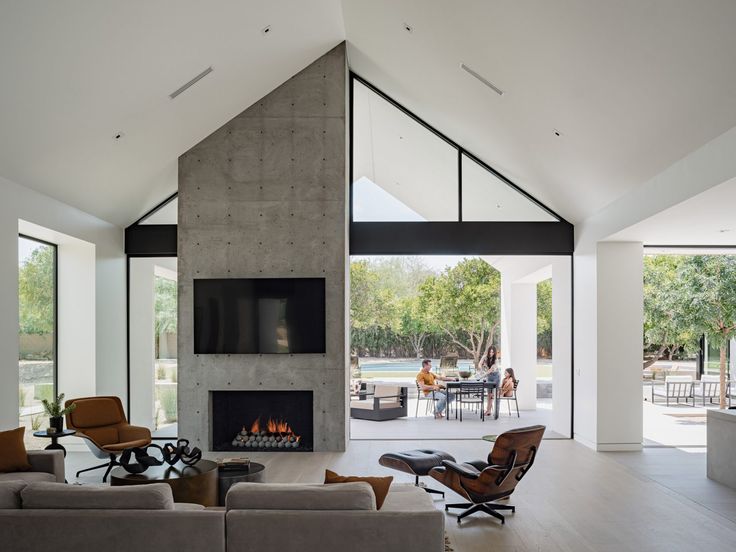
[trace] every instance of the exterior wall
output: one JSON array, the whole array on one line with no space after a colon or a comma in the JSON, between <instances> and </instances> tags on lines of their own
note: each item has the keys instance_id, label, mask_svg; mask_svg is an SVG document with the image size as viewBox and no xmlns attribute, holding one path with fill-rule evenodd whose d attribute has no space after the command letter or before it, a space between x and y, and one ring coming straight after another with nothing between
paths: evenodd
<instances>
[{"instance_id":1,"label":"exterior wall","mask_svg":"<svg viewBox=\"0 0 736 552\"><path fill-rule=\"evenodd\" d=\"M211 449L209 392L213 390L313 390L314 396L315 451L343 451L348 437L347 402L346 294L347 290L347 72L345 44L341 44L253 105L179 158L179 337L179 432L205 451ZM327 354L297 355L193 355L193 279L227 277L322 277L326 278Z\"/></svg>"}]
</instances>

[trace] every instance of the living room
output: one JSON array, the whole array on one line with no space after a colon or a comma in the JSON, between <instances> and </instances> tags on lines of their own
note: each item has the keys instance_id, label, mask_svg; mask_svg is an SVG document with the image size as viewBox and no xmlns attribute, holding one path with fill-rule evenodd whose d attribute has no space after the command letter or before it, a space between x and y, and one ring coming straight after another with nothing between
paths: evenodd
<instances>
[{"instance_id":1,"label":"living room","mask_svg":"<svg viewBox=\"0 0 736 552\"><path fill-rule=\"evenodd\" d=\"M0 93L0 252L5 260L0 279L0 535L5 550L26 551L102 546L110 550L422 550L670 550L698 544L723 551L736 541L736 480L732 472L731 409L710 408L722 438L699 447L649 446L642 433L643 251L648 247L733 246L728 209L693 212L708 191L726 205L736 187L736 116L732 113L735 6L714 0L700 4L575 2L450 3L435 1L284 0L272 3L27 3L3 7L0 65L8 77ZM379 284L391 262L415 266L405 282ZM676 205L677 226L663 214Z\"/></svg>"}]
</instances>

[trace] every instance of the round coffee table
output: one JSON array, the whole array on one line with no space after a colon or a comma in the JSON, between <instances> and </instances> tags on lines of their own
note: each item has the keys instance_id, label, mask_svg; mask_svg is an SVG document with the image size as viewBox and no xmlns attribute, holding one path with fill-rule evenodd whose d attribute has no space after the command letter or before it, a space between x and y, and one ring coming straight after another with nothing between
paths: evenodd
<instances>
[{"instance_id":1,"label":"round coffee table","mask_svg":"<svg viewBox=\"0 0 736 552\"><path fill-rule=\"evenodd\" d=\"M121 467L117 467L111 471L110 477L111 486L137 485L166 482L171 488L175 502L200 504L204 506L217 506L218 492L218 467L215 462L203 459L193 466L188 466L180 461L172 466L165 463L160 466L149 467L146 471L140 474L132 474L126 471Z\"/></svg>"},{"instance_id":2,"label":"round coffee table","mask_svg":"<svg viewBox=\"0 0 736 552\"><path fill-rule=\"evenodd\" d=\"M221 469L218 473L218 502L219 506L225 506L225 498L230 487L236 483L243 482L262 482L265 470L265 466L259 463L254 462L250 462L248 469Z\"/></svg>"}]
</instances>

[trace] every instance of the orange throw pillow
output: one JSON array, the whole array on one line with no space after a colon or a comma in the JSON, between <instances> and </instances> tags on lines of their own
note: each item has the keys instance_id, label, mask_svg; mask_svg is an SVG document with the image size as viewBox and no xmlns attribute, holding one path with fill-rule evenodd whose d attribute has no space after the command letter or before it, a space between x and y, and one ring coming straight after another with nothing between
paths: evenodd
<instances>
[{"instance_id":1,"label":"orange throw pillow","mask_svg":"<svg viewBox=\"0 0 736 552\"><path fill-rule=\"evenodd\" d=\"M335 483L358 482L366 482L372 486L376 499L376 504L377 510L380 510L388 493L390 486L393 480L393 476L381 477L369 477L347 476L341 476L334 472L327 470L325 472L325 484Z\"/></svg>"},{"instance_id":2,"label":"orange throw pillow","mask_svg":"<svg viewBox=\"0 0 736 552\"><path fill-rule=\"evenodd\" d=\"M28 461L26 449L23 441L25 428L20 427L16 429L5 431L0 431L0 473L27 471L32 468Z\"/></svg>"}]
</instances>

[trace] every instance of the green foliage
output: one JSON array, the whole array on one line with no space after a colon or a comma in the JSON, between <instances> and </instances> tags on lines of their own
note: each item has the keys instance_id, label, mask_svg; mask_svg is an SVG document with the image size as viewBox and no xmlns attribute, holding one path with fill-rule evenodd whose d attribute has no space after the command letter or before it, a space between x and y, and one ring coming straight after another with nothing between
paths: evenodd
<instances>
[{"instance_id":1,"label":"green foliage","mask_svg":"<svg viewBox=\"0 0 736 552\"><path fill-rule=\"evenodd\" d=\"M54 386L53 383L36 383L34 386L34 399L44 401L51 402L53 399Z\"/></svg>"},{"instance_id":2,"label":"green foliage","mask_svg":"<svg viewBox=\"0 0 736 552\"><path fill-rule=\"evenodd\" d=\"M538 354L544 357L549 357L552 353L552 279L547 279L537 284L537 340Z\"/></svg>"},{"instance_id":3,"label":"green foliage","mask_svg":"<svg viewBox=\"0 0 736 552\"><path fill-rule=\"evenodd\" d=\"M42 425L42 421L40 416L36 416L31 418L31 426L33 431L38 431Z\"/></svg>"},{"instance_id":4,"label":"green foliage","mask_svg":"<svg viewBox=\"0 0 736 552\"><path fill-rule=\"evenodd\" d=\"M62 393L54 400L49 401L43 398L42 402L44 409L47 415L52 418L57 417L62 417L76 409L76 403L71 403L67 408L62 408L62 406L65 395Z\"/></svg>"},{"instance_id":5,"label":"green foliage","mask_svg":"<svg viewBox=\"0 0 736 552\"><path fill-rule=\"evenodd\" d=\"M40 246L33 250L28 259L23 262L19 268L19 311L20 333L42 335L52 333L54 329L54 249L50 246Z\"/></svg>"},{"instance_id":6,"label":"green foliage","mask_svg":"<svg viewBox=\"0 0 736 552\"><path fill-rule=\"evenodd\" d=\"M156 379L159 380L166 380L167 378L166 370L164 366L163 365L159 365L156 369Z\"/></svg>"},{"instance_id":7,"label":"green foliage","mask_svg":"<svg viewBox=\"0 0 736 552\"><path fill-rule=\"evenodd\" d=\"M501 318L500 292L501 282L500 273L483 259L465 259L454 267L446 269L441 275L427 278L420 288L419 300L420 308L432 325L447 335L453 343L472 356L476 366L486 348L493 344Z\"/></svg>"},{"instance_id":8,"label":"green foliage","mask_svg":"<svg viewBox=\"0 0 736 552\"><path fill-rule=\"evenodd\" d=\"M176 333L177 329L177 299L178 295L177 282L167 278L155 276L155 331L157 336L168 333Z\"/></svg>"},{"instance_id":9,"label":"green foliage","mask_svg":"<svg viewBox=\"0 0 736 552\"><path fill-rule=\"evenodd\" d=\"M23 385L19 386L19 406L21 407L26 406L27 399L28 395L28 391Z\"/></svg>"},{"instance_id":10,"label":"green foliage","mask_svg":"<svg viewBox=\"0 0 736 552\"><path fill-rule=\"evenodd\" d=\"M165 418L165 423L175 422L177 419L177 390L175 386L157 386L158 399Z\"/></svg>"}]
</instances>

